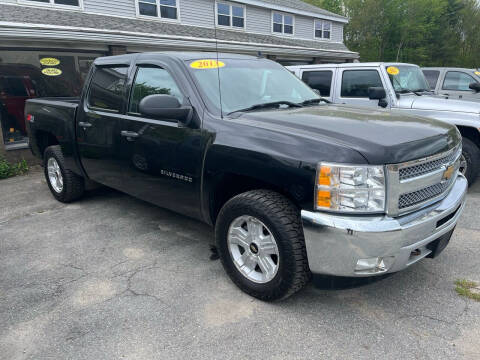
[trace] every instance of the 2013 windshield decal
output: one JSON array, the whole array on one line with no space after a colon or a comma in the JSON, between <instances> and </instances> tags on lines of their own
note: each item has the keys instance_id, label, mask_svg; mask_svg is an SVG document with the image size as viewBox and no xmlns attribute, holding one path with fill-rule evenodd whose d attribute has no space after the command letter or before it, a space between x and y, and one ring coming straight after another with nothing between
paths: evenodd
<instances>
[{"instance_id":1,"label":"2013 windshield decal","mask_svg":"<svg viewBox=\"0 0 480 360\"><path fill-rule=\"evenodd\" d=\"M193 183L193 178L185 175L177 174L177 173L165 170L161 170L161 175L163 175L171 178L176 179L190 183Z\"/></svg>"}]
</instances>

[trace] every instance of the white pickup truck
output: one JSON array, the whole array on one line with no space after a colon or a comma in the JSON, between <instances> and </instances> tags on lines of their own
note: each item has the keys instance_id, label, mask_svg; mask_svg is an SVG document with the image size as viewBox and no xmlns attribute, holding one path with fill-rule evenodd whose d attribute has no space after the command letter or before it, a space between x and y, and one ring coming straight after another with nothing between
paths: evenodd
<instances>
[{"instance_id":1,"label":"white pickup truck","mask_svg":"<svg viewBox=\"0 0 480 360\"><path fill-rule=\"evenodd\" d=\"M463 148L461 170L468 180L470 185L474 182L480 170L480 103L476 102L448 99L443 96L438 96L433 93L421 69L417 65L398 63L380 63L354 63L289 66L287 68L314 89L318 91L322 97L336 104L343 104L373 107L377 109L384 109L416 116L421 116L443 121L456 125L463 137Z\"/></svg>"},{"instance_id":2,"label":"white pickup truck","mask_svg":"<svg viewBox=\"0 0 480 360\"><path fill-rule=\"evenodd\" d=\"M453 68L441 67L431 67L427 68L421 68L430 86L430 89L436 94L445 96L452 99L460 99L470 101L475 101L480 102L480 69Z\"/></svg>"}]
</instances>

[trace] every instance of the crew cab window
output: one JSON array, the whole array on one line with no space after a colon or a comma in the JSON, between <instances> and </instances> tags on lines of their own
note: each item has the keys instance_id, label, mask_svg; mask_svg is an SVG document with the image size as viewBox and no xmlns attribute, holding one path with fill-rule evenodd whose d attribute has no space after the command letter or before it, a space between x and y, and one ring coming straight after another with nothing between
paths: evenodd
<instances>
[{"instance_id":1,"label":"crew cab window","mask_svg":"<svg viewBox=\"0 0 480 360\"><path fill-rule=\"evenodd\" d=\"M440 71L436 70L423 70L423 72L428 82L430 89L433 90L437 87L436 86L440 73Z\"/></svg>"},{"instance_id":2,"label":"crew cab window","mask_svg":"<svg viewBox=\"0 0 480 360\"><path fill-rule=\"evenodd\" d=\"M443 90L464 91L470 91L469 85L477 82L473 77L469 75L462 72L450 71L446 74L443 86Z\"/></svg>"},{"instance_id":3,"label":"crew cab window","mask_svg":"<svg viewBox=\"0 0 480 360\"><path fill-rule=\"evenodd\" d=\"M302 80L310 86L310 87L319 91L321 96L330 97L333 72L329 70L327 71L307 71L303 72L302 76Z\"/></svg>"},{"instance_id":4,"label":"crew cab window","mask_svg":"<svg viewBox=\"0 0 480 360\"><path fill-rule=\"evenodd\" d=\"M379 74L377 70L349 70L343 72L342 84L341 91L341 97L354 98L369 98L368 89L371 87L383 87L383 85Z\"/></svg>"},{"instance_id":5,"label":"crew cab window","mask_svg":"<svg viewBox=\"0 0 480 360\"><path fill-rule=\"evenodd\" d=\"M88 100L88 106L118 112L122 110L123 97L127 76L128 67L97 67L94 74L91 82Z\"/></svg>"},{"instance_id":6,"label":"crew cab window","mask_svg":"<svg viewBox=\"0 0 480 360\"><path fill-rule=\"evenodd\" d=\"M170 74L164 69L156 67L140 67L137 72L132 92L129 109L129 113L139 113L139 105L142 99L149 95L166 94L174 96L178 99L180 103L183 103L183 96L178 86Z\"/></svg>"}]
</instances>

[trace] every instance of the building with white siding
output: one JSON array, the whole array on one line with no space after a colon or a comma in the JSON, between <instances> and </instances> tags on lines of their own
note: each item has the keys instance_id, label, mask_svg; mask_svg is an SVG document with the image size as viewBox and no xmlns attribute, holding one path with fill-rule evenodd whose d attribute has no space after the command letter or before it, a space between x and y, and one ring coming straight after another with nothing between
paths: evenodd
<instances>
[{"instance_id":1,"label":"building with white siding","mask_svg":"<svg viewBox=\"0 0 480 360\"><path fill-rule=\"evenodd\" d=\"M208 0L0 0L0 119L4 141L8 150L26 147L23 108L26 99L42 96L78 96L91 63L98 56L131 52L173 50L218 51L262 55L285 64L296 64L334 62L351 62L358 58L358 54L349 50L343 43L343 29L348 20L343 17L297 0L242 0L230 1Z\"/></svg>"}]
</instances>

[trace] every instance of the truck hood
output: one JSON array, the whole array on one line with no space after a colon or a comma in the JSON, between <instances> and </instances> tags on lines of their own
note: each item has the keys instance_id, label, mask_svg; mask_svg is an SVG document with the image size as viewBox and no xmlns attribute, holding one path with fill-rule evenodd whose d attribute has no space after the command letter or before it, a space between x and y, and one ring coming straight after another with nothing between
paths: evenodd
<instances>
[{"instance_id":1,"label":"truck hood","mask_svg":"<svg viewBox=\"0 0 480 360\"><path fill-rule=\"evenodd\" d=\"M422 110L445 111L464 113L469 113L480 114L480 103L472 101L449 99L442 96L436 96L426 95L418 96L411 94L413 95L401 95L399 102L399 107L405 109L405 108Z\"/></svg>"},{"instance_id":2,"label":"truck hood","mask_svg":"<svg viewBox=\"0 0 480 360\"><path fill-rule=\"evenodd\" d=\"M325 143L332 143L357 151L371 164L389 164L402 162L425 157L450 149L460 142L460 134L454 126L443 122L417 117L406 116L395 111L375 110L368 108L357 108L341 105L321 105L302 108L294 108L282 110L273 110L244 113L234 120L243 124L278 132L297 137L302 137L310 142L312 140Z\"/></svg>"}]
</instances>

